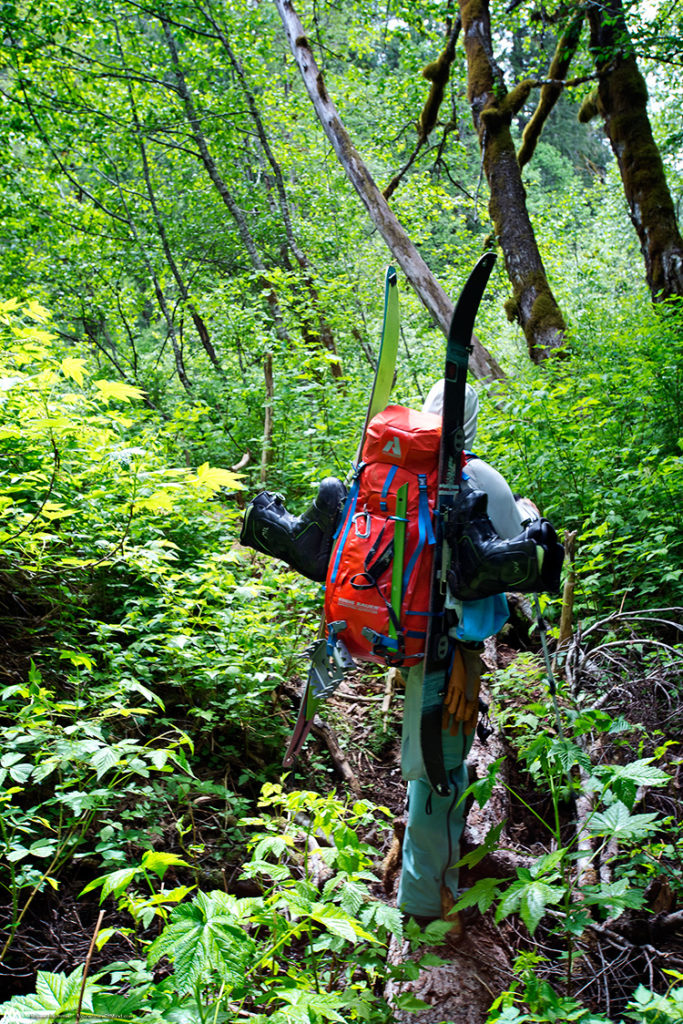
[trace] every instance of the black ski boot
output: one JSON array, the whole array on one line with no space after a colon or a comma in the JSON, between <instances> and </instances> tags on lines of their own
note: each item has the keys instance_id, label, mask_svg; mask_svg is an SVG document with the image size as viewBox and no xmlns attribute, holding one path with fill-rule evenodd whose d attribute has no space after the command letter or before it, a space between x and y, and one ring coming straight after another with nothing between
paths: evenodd
<instances>
[{"instance_id":1,"label":"black ski boot","mask_svg":"<svg viewBox=\"0 0 683 1024\"><path fill-rule=\"evenodd\" d=\"M346 489L341 480L328 476L320 484L316 499L302 515L295 517L286 510L281 495L265 491L259 493L247 506L240 538L241 544L281 559L297 572L316 582L325 582L335 531L346 495Z\"/></svg>"}]
</instances>

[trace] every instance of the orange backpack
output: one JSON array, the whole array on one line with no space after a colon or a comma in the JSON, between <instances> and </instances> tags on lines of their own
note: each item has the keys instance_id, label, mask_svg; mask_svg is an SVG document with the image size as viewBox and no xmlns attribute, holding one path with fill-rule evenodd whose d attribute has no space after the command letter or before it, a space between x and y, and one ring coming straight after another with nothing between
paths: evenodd
<instances>
[{"instance_id":1,"label":"orange backpack","mask_svg":"<svg viewBox=\"0 0 683 1024\"><path fill-rule=\"evenodd\" d=\"M406 666L418 663L424 656L431 587L431 573L435 540L432 517L437 493L441 416L392 405L370 420L362 450L361 461L345 505L328 566L325 597L325 618L330 644L339 636L354 659Z\"/></svg>"}]
</instances>

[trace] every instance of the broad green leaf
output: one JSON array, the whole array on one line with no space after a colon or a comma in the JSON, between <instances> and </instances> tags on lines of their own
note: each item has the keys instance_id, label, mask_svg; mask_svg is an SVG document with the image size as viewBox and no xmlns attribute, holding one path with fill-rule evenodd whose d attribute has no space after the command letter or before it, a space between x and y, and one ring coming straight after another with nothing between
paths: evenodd
<instances>
[{"instance_id":1,"label":"broad green leaf","mask_svg":"<svg viewBox=\"0 0 683 1024\"><path fill-rule=\"evenodd\" d=\"M183 859L174 854L168 853L162 851L148 850L142 855L141 866L151 871L161 880L169 867L175 866L184 867L189 867L189 864Z\"/></svg>"},{"instance_id":2,"label":"broad green leaf","mask_svg":"<svg viewBox=\"0 0 683 1024\"><path fill-rule=\"evenodd\" d=\"M110 894L116 895L123 891L135 878L140 870L138 867L126 867L99 877L87 884L80 894L81 896L101 886L100 903Z\"/></svg>"},{"instance_id":3,"label":"broad green leaf","mask_svg":"<svg viewBox=\"0 0 683 1024\"><path fill-rule=\"evenodd\" d=\"M323 926L329 931L345 939L353 944L360 938L372 943L376 943L380 940L364 929L351 917L340 908L333 905L315 904L311 912L311 918Z\"/></svg>"},{"instance_id":4,"label":"broad green leaf","mask_svg":"<svg viewBox=\"0 0 683 1024\"><path fill-rule=\"evenodd\" d=\"M89 979L82 983L83 965L79 965L71 975L41 971L37 973L35 994L14 997L7 1003L2 1006L3 1013L2 1024L26 1024L30 1021L52 1021L59 1014L73 1014L80 1004L87 1017L93 1008L93 996L101 990L102 986Z\"/></svg>"},{"instance_id":5,"label":"broad green leaf","mask_svg":"<svg viewBox=\"0 0 683 1024\"><path fill-rule=\"evenodd\" d=\"M498 848L501 833L505 825L505 820L502 820L488 831L483 843L471 851L459 860L455 866L461 866L474 867L488 854Z\"/></svg>"},{"instance_id":6,"label":"broad green leaf","mask_svg":"<svg viewBox=\"0 0 683 1024\"><path fill-rule=\"evenodd\" d=\"M126 402L142 399L145 393L139 388L122 381L112 381L102 379L94 381L94 386L98 389L99 395L106 403L113 399Z\"/></svg>"},{"instance_id":7,"label":"broad green leaf","mask_svg":"<svg viewBox=\"0 0 683 1024\"><path fill-rule=\"evenodd\" d=\"M23 859L29 855L29 850L25 847L18 844L14 844L11 849L5 855L6 859L11 863L15 863Z\"/></svg>"},{"instance_id":8,"label":"broad green leaf","mask_svg":"<svg viewBox=\"0 0 683 1024\"><path fill-rule=\"evenodd\" d=\"M35 300L30 300L23 309L26 315L35 321L43 323L47 323L51 318L51 313L44 307ZM51 338L52 334L47 336Z\"/></svg>"},{"instance_id":9,"label":"broad green leaf","mask_svg":"<svg viewBox=\"0 0 683 1024\"><path fill-rule=\"evenodd\" d=\"M495 918L497 923L518 910L531 935L545 913L547 905L553 905L561 902L565 895L565 890L563 886L553 886L541 881L531 880L519 880L506 890L497 908Z\"/></svg>"},{"instance_id":10,"label":"broad green leaf","mask_svg":"<svg viewBox=\"0 0 683 1024\"><path fill-rule=\"evenodd\" d=\"M90 656L78 651L60 650L59 655L60 659L67 659L76 667L84 667L89 671L91 671L94 665L94 661Z\"/></svg>"},{"instance_id":11,"label":"broad green leaf","mask_svg":"<svg viewBox=\"0 0 683 1024\"><path fill-rule=\"evenodd\" d=\"M136 508L148 511L162 511L169 512L173 509L174 505L170 492L166 491L157 491L147 497L141 497L136 502Z\"/></svg>"},{"instance_id":12,"label":"broad green leaf","mask_svg":"<svg viewBox=\"0 0 683 1024\"><path fill-rule=\"evenodd\" d=\"M277 998L288 1004L294 1012L285 1011L288 1020L307 1022L321 1018L345 1024L346 1018L339 1013L344 1004L337 993L316 992L299 988L284 989L280 988L273 992L272 1002Z\"/></svg>"},{"instance_id":13,"label":"broad green leaf","mask_svg":"<svg viewBox=\"0 0 683 1024\"><path fill-rule=\"evenodd\" d=\"M476 905L481 913L485 913L492 905L498 895L499 889L506 879L485 878L479 880L470 888L463 891L455 903L455 910L465 909Z\"/></svg>"},{"instance_id":14,"label":"broad green leaf","mask_svg":"<svg viewBox=\"0 0 683 1024\"><path fill-rule=\"evenodd\" d=\"M603 779L618 779L627 780L637 786L666 786L670 780L670 775L652 763L653 758L646 758L620 765L606 765L593 770Z\"/></svg>"},{"instance_id":15,"label":"broad green leaf","mask_svg":"<svg viewBox=\"0 0 683 1024\"><path fill-rule=\"evenodd\" d=\"M568 852L567 848L560 848L537 859L533 865L530 873L532 878L536 878L553 873L555 869L561 862Z\"/></svg>"},{"instance_id":16,"label":"broad green leaf","mask_svg":"<svg viewBox=\"0 0 683 1024\"><path fill-rule=\"evenodd\" d=\"M655 827L655 823L659 817L658 813L631 814L628 808L618 800L603 813L594 813L586 825L590 835L594 837L606 836L621 839L632 839L642 837L651 834Z\"/></svg>"},{"instance_id":17,"label":"broad green leaf","mask_svg":"<svg viewBox=\"0 0 683 1024\"><path fill-rule=\"evenodd\" d=\"M364 905L368 903L369 897L367 888L363 885L345 880L341 886L340 891L340 905L345 912L356 917ZM333 878L323 891L322 896L323 901L331 897L335 890L339 885L338 879Z\"/></svg>"},{"instance_id":18,"label":"broad green leaf","mask_svg":"<svg viewBox=\"0 0 683 1024\"><path fill-rule=\"evenodd\" d=\"M241 478L233 472L219 468L214 467L210 467L208 463L204 463L196 469L196 476L190 480L198 487L206 487L213 491L216 491L223 488L230 490L238 490L243 486Z\"/></svg>"},{"instance_id":19,"label":"broad green leaf","mask_svg":"<svg viewBox=\"0 0 683 1024\"><path fill-rule=\"evenodd\" d=\"M565 896L564 887L552 886L538 882L528 886L525 890L520 903L520 914L530 934L532 935L546 911L547 905L560 903Z\"/></svg>"},{"instance_id":20,"label":"broad green leaf","mask_svg":"<svg viewBox=\"0 0 683 1024\"><path fill-rule=\"evenodd\" d=\"M489 766L486 777L476 781L468 787L460 797L460 803L470 793L477 802L480 807L484 807L490 798L497 781L499 770L505 758L501 757Z\"/></svg>"},{"instance_id":21,"label":"broad green leaf","mask_svg":"<svg viewBox=\"0 0 683 1024\"><path fill-rule=\"evenodd\" d=\"M164 955L173 962L176 981L180 993L188 992L200 979L214 970L219 970L228 991L245 984L246 966L252 961L255 948L253 941L244 931L231 912L232 904L224 899L221 892L205 893L200 892L192 903L179 905L172 912L171 921L148 949L148 964L153 967Z\"/></svg>"},{"instance_id":22,"label":"broad green leaf","mask_svg":"<svg viewBox=\"0 0 683 1024\"><path fill-rule=\"evenodd\" d=\"M0 759L0 766L5 767L5 768L14 765L23 760L25 754L15 751L7 751Z\"/></svg>"},{"instance_id":23,"label":"broad green leaf","mask_svg":"<svg viewBox=\"0 0 683 1024\"><path fill-rule=\"evenodd\" d=\"M615 882L582 887L582 899L588 905L598 905L607 906L616 915L626 908L638 909L645 904L645 896L641 889L630 887L628 879L622 878Z\"/></svg>"},{"instance_id":24,"label":"broad green leaf","mask_svg":"<svg viewBox=\"0 0 683 1024\"><path fill-rule=\"evenodd\" d=\"M91 758L91 765L95 769L97 780L101 779L110 769L120 763L121 759L121 751L116 747L105 746L96 751Z\"/></svg>"},{"instance_id":25,"label":"broad green leaf","mask_svg":"<svg viewBox=\"0 0 683 1024\"><path fill-rule=\"evenodd\" d=\"M51 842L41 839L32 843L29 849L30 854L35 857L44 858L50 857L54 853L57 848L57 841L55 840Z\"/></svg>"},{"instance_id":26,"label":"broad green leaf","mask_svg":"<svg viewBox=\"0 0 683 1024\"><path fill-rule=\"evenodd\" d=\"M398 994L393 1001L399 1010L415 1013L425 1010L429 1010L432 1006L412 993L406 992Z\"/></svg>"},{"instance_id":27,"label":"broad green leaf","mask_svg":"<svg viewBox=\"0 0 683 1024\"><path fill-rule=\"evenodd\" d=\"M257 843L254 849L252 857L253 861L261 861L269 854L277 858L287 851L292 845L292 840L290 836L276 835L266 837Z\"/></svg>"},{"instance_id":28,"label":"broad green leaf","mask_svg":"<svg viewBox=\"0 0 683 1024\"><path fill-rule=\"evenodd\" d=\"M375 926L384 927L392 934L401 937L403 932L403 916L401 912L398 908L390 907L381 901L373 901L373 907L372 922Z\"/></svg>"},{"instance_id":29,"label":"broad green leaf","mask_svg":"<svg viewBox=\"0 0 683 1024\"><path fill-rule=\"evenodd\" d=\"M83 385L84 377L83 370L86 364L84 359L75 357L66 357L60 364L61 371L66 376L76 381L79 385Z\"/></svg>"},{"instance_id":30,"label":"broad green leaf","mask_svg":"<svg viewBox=\"0 0 683 1024\"><path fill-rule=\"evenodd\" d=\"M95 945L98 950L101 950L108 941L115 935L120 933L120 929L110 927L106 928L102 928L97 934Z\"/></svg>"},{"instance_id":31,"label":"broad green leaf","mask_svg":"<svg viewBox=\"0 0 683 1024\"><path fill-rule=\"evenodd\" d=\"M552 744L550 750L550 754L555 757L565 772L569 772L575 764L588 771L591 767L591 762L589 757L583 749L571 741L566 739L555 739Z\"/></svg>"},{"instance_id":32,"label":"broad green leaf","mask_svg":"<svg viewBox=\"0 0 683 1024\"><path fill-rule=\"evenodd\" d=\"M645 758L624 765L606 765L595 768L595 773L601 780L603 784L606 782L614 796L632 810L636 800L639 785L654 786L668 785L669 780L669 774L652 764L653 758Z\"/></svg>"}]
</instances>

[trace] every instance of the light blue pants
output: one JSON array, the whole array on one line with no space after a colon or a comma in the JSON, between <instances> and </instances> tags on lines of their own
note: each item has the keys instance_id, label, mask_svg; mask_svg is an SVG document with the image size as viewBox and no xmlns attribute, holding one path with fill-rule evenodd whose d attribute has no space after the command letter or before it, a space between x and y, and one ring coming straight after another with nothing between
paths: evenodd
<instances>
[{"instance_id":1,"label":"light blue pants","mask_svg":"<svg viewBox=\"0 0 683 1024\"><path fill-rule=\"evenodd\" d=\"M466 758L472 745L474 733L464 737L461 725L455 736L443 731L444 762L451 790L448 796L440 797L434 792L425 776L410 780L408 784L408 820L403 845L403 860L397 900L398 906L404 913L437 918L441 916L441 885L445 884L456 897L458 888L458 869L451 866L459 860L459 843L465 824L465 802L459 800L469 783Z\"/></svg>"}]
</instances>

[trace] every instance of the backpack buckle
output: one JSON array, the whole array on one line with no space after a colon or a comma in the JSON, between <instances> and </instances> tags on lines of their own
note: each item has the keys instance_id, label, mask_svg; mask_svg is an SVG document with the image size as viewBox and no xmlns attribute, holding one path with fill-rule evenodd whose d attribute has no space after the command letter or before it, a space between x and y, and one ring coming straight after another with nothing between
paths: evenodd
<instances>
[{"instance_id":1,"label":"backpack buckle","mask_svg":"<svg viewBox=\"0 0 683 1024\"><path fill-rule=\"evenodd\" d=\"M356 536L362 539L369 537L371 532L371 517L367 510L363 510L362 512L356 513L353 517L353 522ZM362 518L365 518L365 524L362 529L358 521Z\"/></svg>"}]
</instances>

